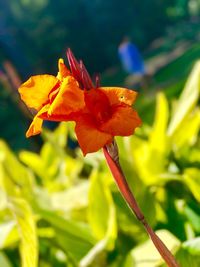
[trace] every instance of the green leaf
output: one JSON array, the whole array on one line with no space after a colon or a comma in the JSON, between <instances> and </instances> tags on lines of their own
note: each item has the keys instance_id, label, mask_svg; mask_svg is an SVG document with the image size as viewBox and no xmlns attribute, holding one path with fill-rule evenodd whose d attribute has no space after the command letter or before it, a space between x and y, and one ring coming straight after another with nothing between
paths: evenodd
<instances>
[{"instance_id":1,"label":"green leaf","mask_svg":"<svg viewBox=\"0 0 200 267\"><path fill-rule=\"evenodd\" d=\"M51 194L51 197L52 207L57 210L67 211L67 212L80 209L85 208L88 206L88 191L89 183L88 181L84 181L72 187L67 190Z\"/></svg>"},{"instance_id":2,"label":"green leaf","mask_svg":"<svg viewBox=\"0 0 200 267\"><path fill-rule=\"evenodd\" d=\"M186 144L186 146L189 145L189 146L193 145L196 141L198 137L198 134L200 126L200 109L197 108L185 116L180 125L175 132L175 134L171 137L171 141L175 149L182 149Z\"/></svg>"},{"instance_id":3,"label":"green leaf","mask_svg":"<svg viewBox=\"0 0 200 267\"><path fill-rule=\"evenodd\" d=\"M27 201L21 198L13 198L11 199L10 200L10 206L13 213L16 219L16 221L19 233L20 239L20 254L22 263L21 266L24 267L37 267L38 265L38 243L35 222L32 211Z\"/></svg>"},{"instance_id":4,"label":"green leaf","mask_svg":"<svg viewBox=\"0 0 200 267\"><path fill-rule=\"evenodd\" d=\"M92 247L92 245L91 243L86 241L84 235L82 239L80 235L79 238L77 236L71 235L66 231L62 231L62 230L58 228L54 228L56 239L55 237L56 242L61 249L69 256L73 258L73 260L77 263L85 256ZM77 234L79 234L78 231Z\"/></svg>"},{"instance_id":5,"label":"green leaf","mask_svg":"<svg viewBox=\"0 0 200 267\"><path fill-rule=\"evenodd\" d=\"M199 180L200 174L200 170L196 168L188 168L184 170L183 179L184 183L187 185L191 192L198 202L200 202L200 178Z\"/></svg>"},{"instance_id":6,"label":"green leaf","mask_svg":"<svg viewBox=\"0 0 200 267\"><path fill-rule=\"evenodd\" d=\"M21 188L22 190L27 192L31 191L31 190L33 186L33 177L28 169L23 166L9 148L6 144L6 143L1 140L0 141L0 146L1 156L0 163L3 173L4 171L4 176L7 176L7 180L8 178L12 184L12 186L16 186ZM8 194L13 190L11 189L9 193L9 189L6 194ZM6 180L4 184L6 185Z\"/></svg>"},{"instance_id":7,"label":"green leaf","mask_svg":"<svg viewBox=\"0 0 200 267\"><path fill-rule=\"evenodd\" d=\"M67 233L75 238L77 237L90 243L93 244L95 243L95 240L92 235L90 231L90 229L88 225L84 223L74 221L70 219L61 217L56 213L51 211L45 210L38 210L38 212L41 216L41 217L47 221L55 228L57 228Z\"/></svg>"},{"instance_id":8,"label":"green leaf","mask_svg":"<svg viewBox=\"0 0 200 267\"><path fill-rule=\"evenodd\" d=\"M61 248L77 262L83 257L85 256L95 243L96 241L91 234L91 232L89 226L85 223L74 221L70 219L64 218L58 215L54 212L49 211L45 210L38 210L38 212L44 220L45 220L50 223L55 233L55 239Z\"/></svg>"},{"instance_id":9,"label":"green leaf","mask_svg":"<svg viewBox=\"0 0 200 267\"><path fill-rule=\"evenodd\" d=\"M108 248L113 248L117 233L116 218L115 209L110 191L108 185L104 181L102 176L96 169L92 174L90 178L89 198L89 202L88 215L90 225L95 236L99 240L104 239L106 236Z\"/></svg>"},{"instance_id":10,"label":"green leaf","mask_svg":"<svg viewBox=\"0 0 200 267\"><path fill-rule=\"evenodd\" d=\"M138 241L143 237L146 235L144 231L143 225L137 219L130 209L118 190L117 188L117 191L113 192L113 197L115 204L116 208L116 212L119 230L121 232L132 238L133 240ZM150 225L154 225L156 220L155 199L153 195L149 190L148 188L143 189L145 190L141 190L140 194L137 194L136 198L142 211Z\"/></svg>"},{"instance_id":11,"label":"green leaf","mask_svg":"<svg viewBox=\"0 0 200 267\"><path fill-rule=\"evenodd\" d=\"M187 241L182 244L176 254L176 257L181 267L199 267L200 265L200 237L198 237Z\"/></svg>"},{"instance_id":12,"label":"green leaf","mask_svg":"<svg viewBox=\"0 0 200 267\"><path fill-rule=\"evenodd\" d=\"M154 154L154 158L158 153L160 155L161 159L162 162L163 160L163 154L165 155L167 147L166 129L167 129L169 113L167 100L164 94L160 92L157 96L156 108L156 112L153 126L152 130L150 134L150 138L149 142L150 144L151 153Z\"/></svg>"},{"instance_id":13,"label":"green leaf","mask_svg":"<svg viewBox=\"0 0 200 267\"><path fill-rule=\"evenodd\" d=\"M46 129L43 130L42 135L45 141L49 143L54 149L57 153L55 153L59 155L62 157L64 154L64 149L67 144L68 135L70 130L70 126L69 123L63 122L59 124L59 125L54 131L50 131Z\"/></svg>"},{"instance_id":14,"label":"green leaf","mask_svg":"<svg viewBox=\"0 0 200 267\"><path fill-rule=\"evenodd\" d=\"M30 168L36 175L40 177L43 183L46 183L46 181L51 180L52 180L57 177L58 171L58 166L61 165L61 159L56 153L58 152L54 149L53 149L52 145L48 143L47 142L44 146L46 149L46 147L50 148L50 152L48 148L48 150L49 155L48 155L51 160L50 160L47 165L44 159L39 155L35 153L27 151L23 151L19 154L20 160Z\"/></svg>"},{"instance_id":15,"label":"green leaf","mask_svg":"<svg viewBox=\"0 0 200 267\"><path fill-rule=\"evenodd\" d=\"M97 239L100 240L85 256L80 262L80 267L92 266L105 265L105 250L113 250L117 236L117 232L116 219L115 209L110 190L108 184L106 184L104 178L108 178L101 175L97 170L94 170L90 177L89 200L88 218L94 234Z\"/></svg>"},{"instance_id":16,"label":"green leaf","mask_svg":"<svg viewBox=\"0 0 200 267\"><path fill-rule=\"evenodd\" d=\"M67 141L69 128L68 123L65 122L61 122L58 127L54 130L53 135L58 146L63 147L63 148L67 145Z\"/></svg>"},{"instance_id":17,"label":"green leaf","mask_svg":"<svg viewBox=\"0 0 200 267\"><path fill-rule=\"evenodd\" d=\"M131 147L132 152L134 159L133 161L140 177L144 183L148 185L156 183L160 179L158 174L165 172L166 160L166 156L168 155L170 147L169 148L168 139L166 135L166 131L168 122L168 118L169 114L167 101L163 93L159 93L157 97L156 112L154 124L151 132L150 133L149 140L142 140L141 138L133 137L130 138L133 140Z\"/></svg>"},{"instance_id":18,"label":"green leaf","mask_svg":"<svg viewBox=\"0 0 200 267\"><path fill-rule=\"evenodd\" d=\"M21 151L19 155L20 160L25 164L40 177L45 178L46 172L45 167L40 156L37 154L33 152L25 151Z\"/></svg>"},{"instance_id":19,"label":"green leaf","mask_svg":"<svg viewBox=\"0 0 200 267\"><path fill-rule=\"evenodd\" d=\"M123 266L124 267L130 267L134 266L141 267L150 267L161 266L159 265L163 263L163 260L153 244L151 240L148 240L142 244L139 245L132 249L127 258ZM168 231L166 230L158 230L160 231L156 231L156 233L167 246L170 251L174 250L180 244L179 240Z\"/></svg>"},{"instance_id":20,"label":"green leaf","mask_svg":"<svg viewBox=\"0 0 200 267\"><path fill-rule=\"evenodd\" d=\"M36 175L41 179L41 183L51 192L60 191L71 186L76 179L77 181L77 177L80 172L82 168L83 164L79 159L75 159L66 154L64 149L61 154L57 154L57 149L51 143L47 142L43 146L41 150L41 156L35 153L24 151L20 153L20 158L29 168L33 170Z\"/></svg>"},{"instance_id":21,"label":"green leaf","mask_svg":"<svg viewBox=\"0 0 200 267\"><path fill-rule=\"evenodd\" d=\"M7 196L5 190L3 190L3 186L1 185L1 181L0 184L0 211L4 210L5 209L6 209L8 203L7 200ZM0 166L0 181L3 176L4 176L3 173L1 166L1 163Z\"/></svg>"},{"instance_id":22,"label":"green leaf","mask_svg":"<svg viewBox=\"0 0 200 267\"><path fill-rule=\"evenodd\" d=\"M0 266L3 267L12 267L13 266L8 258L5 253L1 252L0 253Z\"/></svg>"},{"instance_id":23,"label":"green leaf","mask_svg":"<svg viewBox=\"0 0 200 267\"><path fill-rule=\"evenodd\" d=\"M178 101L173 115L170 122L168 129L168 135L171 136L175 133L177 129L181 124L181 123L184 119L190 112L195 106L198 101L200 92L200 61L198 61L195 65L188 79L180 97Z\"/></svg>"},{"instance_id":24,"label":"green leaf","mask_svg":"<svg viewBox=\"0 0 200 267\"><path fill-rule=\"evenodd\" d=\"M106 256L105 249L107 245L107 241L105 237L104 239L100 240L87 254L84 258L83 257L79 263L79 267L83 267L94 266L98 267L99 265L104 266L105 266L106 262Z\"/></svg>"},{"instance_id":25,"label":"green leaf","mask_svg":"<svg viewBox=\"0 0 200 267\"><path fill-rule=\"evenodd\" d=\"M16 226L16 222L12 221L9 221L9 222L1 224L0 225L0 249L2 249L10 246L17 242L19 239L19 235Z\"/></svg>"},{"instance_id":26,"label":"green leaf","mask_svg":"<svg viewBox=\"0 0 200 267\"><path fill-rule=\"evenodd\" d=\"M199 214L198 214L191 208L187 205L185 205L184 209L184 213L188 220L191 224L193 227L195 231L200 232L200 219Z\"/></svg>"}]
</instances>

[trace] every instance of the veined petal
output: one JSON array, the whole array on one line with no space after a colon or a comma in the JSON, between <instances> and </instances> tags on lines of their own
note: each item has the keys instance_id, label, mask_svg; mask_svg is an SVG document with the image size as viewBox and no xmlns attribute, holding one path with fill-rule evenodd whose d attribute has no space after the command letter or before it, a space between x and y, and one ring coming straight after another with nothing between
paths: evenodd
<instances>
[{"instance_id":1,"label":"veined petal","mask_svg":"<svg viewBox=\"0 0 200 267\"><path fill-rule=\"evenodd\" d=\"M111 105L118 105L122 103L126 104L130 106L133 104L137 96L137 92L132 90L118 87L101 87L97 89L100 90L107 96Z\"/></svg>"},{"instance_id":2,"label":"veined petal","mask_svg":"<svg viewBox=\"0 0 200 267\"><path fill-rule=\"evenodd\" d=\"M40 117L41 115L46 113L48 111L49 107L48 103L47 105L44 106L36 115L33 119L33 120L29 128L26 133L26 136L27 138L31 136L36 135L40 133L41 133L42 130L43 118ZM45 116L44 119L46 119Z\"/></svg>"},{"instance_id":3,"label":"veined petal","mask_svg":"<svg viewBox=\"0 0 200 267\"><path fill-rule=\"evenodd\" d=\"M60 81L64 80L62 79L68 76L72 74L70 72L69 70L64 63L64 61L61 57L58 62L58 71L59 69L57 76L57 77Z\"/></svg>"},{"instance_id":4,"label":"veined petal","mask_svg":"<svg viewBox=\"0 0 200 267\"><path fill-rule=\"evenodd\" d=\"M51 75L50 75L44 74L46 75L38 75L30 77L28 80L19 87L19 92L21 96L21 99L25 102L28 107L33 108L36 110L38 110L47 102L49 93L56 85L59 82L57 78Z\"/></svg>"},{"instance_id":5,"label":"veined petal","mask_svg":"<svg viewBox=\"0 0 200 267\"><path fill-rule=\"evenodd\" d=\"M26 136L27 138L31 136L36 135L40 133L41 133L42 129L43 119L39 118L40 117L35 116L29 128L26 133Z\"/></svg>"},{"instance_id":6,"label":"veined petal","mask_svg":"<svg viewBox=\"0 0 200 267\"><path fill-rule=\"evenodd\" d=\"M101 121L106 120L109 116L111 105L110 107L109 101L106 95L101 91L97 89L90 89L92 90L85 91L84 94L84 98L86 107L89 111L97 120L97 121Z\"/></svg>"},{"instance_id":7,"label":"veined petal","mask_svg":"<svg viewBox=\"0 0 200 267\"><path fill-rule=\"evenodd\" d=\"M78 84L76 80L71 76L66 76L68 77L64 78L59 91L52 103L48 111L48 115L68 115L73 112L77 112L85 106L84 98L84 94L82 90L78 87Z\"/></svg>"},{"instance_id":8,"label":"veined petal","mask_svg":"<svg viewBox=\"0 0 200 267\"><path fill-rule=\"evenodd\" d=\"M90 116L91 115L85 114L80 117L80 118L76 123L76 125L75 130L80 147L83 152L84 156L88 153L95 152L102 148L105 145L112 142L113 138L114 137L110 134L99 131L96 127Z\"/></svg>"},{"instance_id":9,"label":"veined petal","mask_svg":"<svg viewBox=\"0 0 200 267\"><path fill-rule=\"evenodd\" d=\"M133 134L135 128L141 125L141 120L138 115L137 112L130 107L128 106L117 106L112 108L112 115L110 119L106 122L101 125L100 130L113 135L114 136L128 136L132 134Z\"/></svg>"},{"instance_id":10,"label":"veined petal","mask_svg":"<svg viewBox=\"0 0 200 267\"><path fill-rule=\"evenodd\" d=\"M63 121L74 121L79 114L80 113L71 113L67 115L68 114L54 114L50 115L49 116L48 111L50 107L50 104L47 104L43 110L37 114L38 117L44 120L53 121L58 121L56 122Z\"/></svg>"},{"instance_id":11,"label":"veined petal","mask_svg":"<svg viewBox=\"0 0 200 267\"><path fill-rule=\"evenodd\" d=\"M73 120L72 116L62 115L63 116L55 115L49 116L48 114L48 110L50 106L48 103L47 105L42 108L36 115L33 120L29 128L26 133L26 137L28 138L28 137L36 135L41 133L42 129L43 120L56 121L69 121Z\"/></svg>"}]
</instances>

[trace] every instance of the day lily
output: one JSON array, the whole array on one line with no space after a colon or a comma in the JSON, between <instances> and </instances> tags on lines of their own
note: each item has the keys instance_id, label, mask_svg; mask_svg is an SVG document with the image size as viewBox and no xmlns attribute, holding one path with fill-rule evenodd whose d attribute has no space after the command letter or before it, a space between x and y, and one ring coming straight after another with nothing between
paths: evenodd
<instances>
[{"instance_id":1,"label":"day lily","mask_svg":"<svg viewBox=\"0 0 200 267\"><path fill-rule=\"evenodd\" d=\"M70 49L66 52L71 70L67 68L62 59L59 60L58 67L59 71L57 77L48 74L32 76L30 79L20 86L19 91L22 99L28 107L37 111L32 123L29 128L26 134L27 137L41 133L43 120L64 121L75 121L76 125L75 130L79 144L85 156L88 153L97 151L101 148L113 141L114 136L128 136L134 133L134 129L142 123L137 113L132 107L137 95L135 91L123 88L115 87L100 87L98 84L94 85L82 61L77 62Z\"/></svg>"}]
</instances>

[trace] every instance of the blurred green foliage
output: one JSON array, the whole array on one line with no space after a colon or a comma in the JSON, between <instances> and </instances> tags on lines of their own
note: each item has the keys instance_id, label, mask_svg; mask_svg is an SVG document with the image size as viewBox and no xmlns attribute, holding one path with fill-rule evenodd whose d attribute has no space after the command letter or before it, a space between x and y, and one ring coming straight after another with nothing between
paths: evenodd
<instances>
[{"instance_id":1,"label":"blurred green foliage","mask_svg":"<svg viewBox=\"0 0 200 267\"><path fill-rule=\"evenodd\" d=\"M36 149L39 145L33 139L30 143L24 136L25 131L28 126L28 122L24 121L26 117L19 108L20 107L19 102L19 97L13 89L8 81L8 76L0 74L0 116L1 134L1 138L7 140L12 148L16 151L22 148L31 149Z\"/></svg>"},{"instance_id":2,"label":"blurred green foliage","mask_svg":"<svg viewBox=\"0 0 200 267\"><path fill-rule=\"evenodd\" d=\"M145 233L143 228L130 211L120 194L105 163L102 152L90 154L84 159L79 148L71 150L68 145L68 139L74 140L73 124L62 122L56 130L43 132L44 143L39 153L28 151L21 151L17 157L4 141L0 142L0 267L46 267L50 266L67 267L77 266L82 267L90 266L95 267L101 266L116 267L147 267L164 266L159 255ZM120 154L120 160L130 185L148 221L165 243L176 255L178 262L184 267L198 267L200 263L200 243L199 239L200 229L199 205L200 199L200 141L199 137L200 121L199 97L200 93L200 62L197 62L178 100L169 103L163 92L157 94L156 109L152 126L145 124L131 137L117 138Z\"/></svg>"},{"instance_id":3,"label":"blurred green foliage","mask_svg":"<svg viewBox=\"0 0 200 267\"><path fill-rule=\"evenodd\" d=\"M142 49L146 49L150 43L156 38L162 36L168 26L180 21L198 17L200 13L200 4L199 0L165 0L165 2L158 0L145 1L134 0L126 0L122 1L118 0L103 1L95 0L91 1L87 0L60 0L56 2L52 0L35 0L34 2L29 0L12 0L8 2L0 0L0 27L2 34L0 37L0 47L1 45L0 58L3 57L11 58L22 77L25 79L29 73L33 73L31 66L37 73L45 70L52 73L56 71L56 62L62 51L64 56L66 47L71 47L78 58L80 57L84 59L83 55L87 55L87 66L91 72L100 72L117 64L117 48L123 37L127 35L131 37L136 44ZM193 36L193 41L196 37L197 36Z\"/></svg>"}]
</instances>

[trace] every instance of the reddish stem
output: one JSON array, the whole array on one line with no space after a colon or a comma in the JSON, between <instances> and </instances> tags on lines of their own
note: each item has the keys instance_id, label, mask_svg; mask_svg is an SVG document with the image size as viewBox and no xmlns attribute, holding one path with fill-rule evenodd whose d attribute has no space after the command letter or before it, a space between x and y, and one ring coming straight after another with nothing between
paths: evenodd
<instances>
[{"instance_id":1,"label":"reddish stem","mask_svg":"<svg viewBox=\"0 0 200 267\"><path fill-rule=\"evenodd\" d=\"M128 204L131 209L134 213L138 220L142 223L144 227L151 239L158 251L169 267L179 267L179 266L174 257L165 245L149 225L146 220L140 208L137 203L136 199L131 191L121 168L118 157L118 152L116 147L114 148L114 152L113 154L108 152L108 147L104 147L103 149L106 160L113 176L123 197Z\"/></svg>"}]
</instances>

